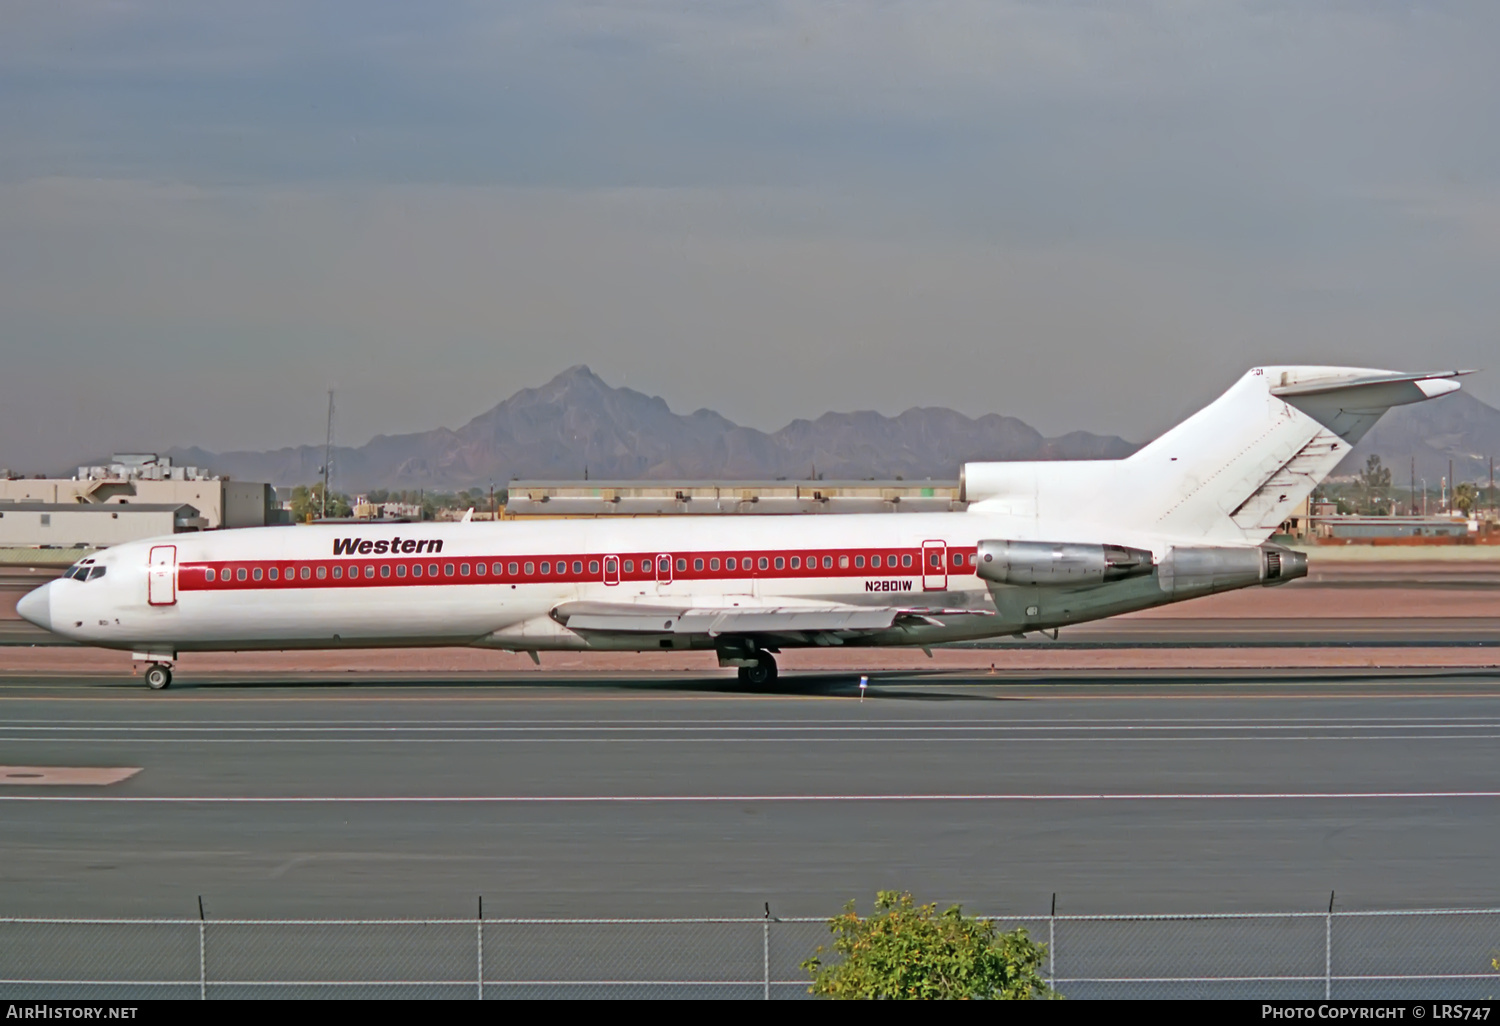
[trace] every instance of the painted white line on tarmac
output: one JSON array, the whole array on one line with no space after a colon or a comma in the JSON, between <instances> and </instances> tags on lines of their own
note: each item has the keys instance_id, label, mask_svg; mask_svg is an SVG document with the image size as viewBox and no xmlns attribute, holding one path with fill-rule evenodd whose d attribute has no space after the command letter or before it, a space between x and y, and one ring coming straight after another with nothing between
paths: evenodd
<instances>
[{"instance_id":1,"label":"painted white line on tarmac","mask_svg":"<svg viewBox=\"0 0 1500 1026\"><path fill-rule=\"evenodd\" d=\"M725 795L604 795L348 796L142 796L20 795L0 794L0 803L255 804L449 804L457 805L604 804L832 803L1005 802L1130 802L1308 800L1395 800L1500 798L1500 791L1437 791L1385 792L1095 793L1020 794L984 793L783 795L767 794Z\"/></svg>"},{"instance_id":2,"label":"painted white line on tarmac","mask_svg":"<svg viewBox=\"0 0 1500 1026\"><path fill-rule=\"evenodd\" d=\"M751 745L788 744L868 744L870 739L848 736L777 736L763 737L554 737L261 737L237 738L215 737L114 737L0 736L0 743L118 745L371 745L667 745L678 744ZM881 736L880 743L917 743L927 746L962 744L1181 744L1186 743L1315 741L1500 740L1500 734L1371 734L1347 735L1299 735L1105 736L1050 737L989 735L977 737Z\"/></svg>"}]
</instances>

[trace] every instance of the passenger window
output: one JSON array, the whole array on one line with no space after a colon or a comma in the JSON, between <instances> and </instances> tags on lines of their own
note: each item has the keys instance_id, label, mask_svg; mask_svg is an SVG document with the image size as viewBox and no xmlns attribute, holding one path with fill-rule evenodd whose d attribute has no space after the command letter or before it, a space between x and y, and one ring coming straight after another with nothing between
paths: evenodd
<instances>
[{"instance_id":1,"label":"passenger window","mask_svg":"<svg viewBox=\"0 0 1500 1026\"><path fill-rule=\"evenodd\" d=\"M259 567L255 567L252 571L253 580L258 581L263 580L263 570Z\"/></svg>"},{"instance_id":2,"label":"passenger window","mask_svg":"<svg viewBox=\"0 0 1500 1026\"><path fill-rule=\"evenodd\" d=\"M525 563L525 574L528 576L535 574L535 564L529 561Z\"/></svg>"},{"instance_id":3,"label":"passenger window","mask_svg":"<svg viewBox=\"0 0 1500 1026\"><path fill-rule=\"evenodd\" d=\"M382 564L380 567L380 576L384 578L389 578L391 575L391 564Z\"/></svg>"},{"instance_id":4,"label":"passenger window","mask_svg":"<svg viewBox=\"0 0 1500 1026\"><path fill-rule=\"evenodd\" d=\"M794 570L800 569L801 565L801 560L799 556L793 556L790 560L790 567Z\"/></svg>"},{"instance_id":5,"label":"passenger window","mask_svg":"<svg viewBox=\"0 0 1500 1026\"><path fill-rule=\"evenodd\" d=\"M833 561L832 556L826 555L822 557L822 565L824 569L831 569L833 565Z\"/></svg>"},{"instance_id":6,"label":"passenger window","mask_svg":"<svg viewBox=\"0 0 1500 1026\"><path fill-rule=\"evenodd\" d=\"M735 557L728 557L725 562L727 570L732 571L737 570L737 562Z\"/></svg>"},{"instance_id":7,"label":"passenger window","mask_svg":"<svg viewBox=\"0 0 1500 1026\"><path fill-rule=\"evenodd\" d=\"M583 565L582 561L573 561L572 566L572 573L575 575L582 575Z\"/></svg>"},{"instance_id":8,"label":"passenger window","mask_svg":"<svg viewBox=\"0 0 1500 1026\"><path fill-rule=\"evenodd\" d=\"M310 567L304 565L300 569L299 577L303 580L308 580L311 576L311 571Z\"/></svg>"},{"instance_id":9,"label":"passenger window","mask_svg":"<svg viewBox=\"0 0 1500 1026\"><path fill-rule=\"evenodd\" d=\"M454 575L454 564L445 564L443 567L443 575L450 577Z\"/></svg>"},{"instance_id":10,"label":"passenger window","mask_svg":"<svg viewBox=\"0 0 1500 1026\"><path fill-rule=\"evenodd\" d=\"M242 567L237 569L236 574L236 579L239 581L245 581L247 578L247 572L245 568Z\"/></svg>"},{"instance_id":11,"label":"passenger window","mask_svg":"<svg viewBox=\"0 0 1500 1026\"><path fill-rule=\"evenodd\" d=\"M327 568L321 565L316 568L316 575L317 579L322 580L326 579L327 572Z\"/></svg>"},{"instance_id":12,"label":"passenger window","mask_svg":"<svg viewBox=\"0 0 1500 1026\"><path fill-rule=\"evenodd\" d=\"M599 573L599 561L595 560L589 560L589 574L592 575Z\"/></svg>"},{"instance_id":13,"label":"passenger window","mask_svg":"<svg viewBox=\"0 0 1500 1026\"><path fill-rule=\"evenodd\" d=\"M471 565L467 563L462 563L459 567L459 572L461 576L469 576L471 572Z\"/></svg>"},{"instance_id":14,"label":"passenger window","mask_svg":"<svg viewBox=\"0 0 1500 1026\"><path fill-rule=\"evenodd\" d=\"M508 573L513 576L517 575L519 572L518 562L510 562L508 565Z\"/></svg>"},{"instance_id":15,"label":"passenger window","mask_svg":"<svg viewBox=\"0 0 1500 1026\"><path fill-rule=\"evenodd\" d=\"M878 554L871 555L871 564L872 568L880 568L882 565L882 557Z\"/></svg>"},{"instance_id":16,"label":"passenger window","mask_svg":"<svg viewBox=\"0 0 1500 1026\"><path fill-rule=\"evenodd\" d=\"M540 571L542 575L546 575L550 574L551 565L549 561L543 561L540 565Z\"/></svg>"},{"instance_id":17,"label":"passenger window","mask_svg":"<svg viewBox=\"0 0 1500 1026\"><path fill-rule=\"evenodd\" d=\"M492 567L493 574L496 576L503 576L503 564L499 562L495 562ZM511 572L515 573L515 567L513 563L511 566Z\"/></svg>"},{"instance_id":18,"label":"passenger window","mask_svg":"<svg viewBox=\"0 0 1500 1026\"><path fill-rule=\"evenodd\" d=\"M405 578L407 575L407 566L404 564L398 564L396 567L396 576L399 578Z\"/></svg>"},{"instance_id":19,"label":"passenger window","mask_svg":"<svg viewBox=\"0 0 1500 1026\"><path fill-rule=\"evenodd\" d=\"M902 555L902 565L905 569L911 567L912 563L912 557L910 553Z\"/></svg>"},{"instance_id":20,"label":"passenger window","mask_svg":"<svg viewBox=\"0 0 1500 1026\"><path fill-rule=\"evenodd\" d=\"M343 567L340 565L335 565L332 570L332 575L335 580L342 579L343 575Z\"/></svg>"},{"instance_id":21,"label":"passenger window","mask_svg":"<svg viewBox=\"0 0 1500 1026\"><path fill-rule=\"evenodd\" d=\"M421 564L413 564L411 568L411 573L414 578L419 578L423 576L423 569Z\"/></svg>"},{"instance_id":22,"label":"passenger window","mask_svg":"<svg viewBox=\"0 0 1500 1026\"><path fill-rule=\"evenodd\" d=\"M701 558L694 558L694 571L702 571L704 568L704 560Z\"/></svg>"},{"instance_id":23,"label":"passenger window","mask_svg":"<svg viewBox=\"0 0 1500 1026\"><path fill-rule=\"evenodd\" d=\"M718 571L721 565L719 557L712 557L709 562L709 569L712 571Z\"/></svg>"},{"instance_id":24,"label":"passenger window","mask_svg":"<svg viewBox=\"0 0 1500 1026\"><path fill-rule=\"evenodd\" d=\"M774 563L775 569L780 570L785 569L785 559L779 556L775 558Z\"/></svg>"},{"instance_id":25,"label":"passenger window","mask_svg":"<svg viewBox=\"0 0 1500 1026\"><path fill-rule=\"evenodd\" d=\"M856 555L854 558L854 562L855 568L860 569L864 568L865 564L865 557L862 555Z\"/></svg>"},{"instance_id":26,"label":"passenger window","mask_svg":"<svg viewBox=\"0 0 1500 1026\"><path fill-rule=\"evenodd\" d=\"M842 569L847 569L850 564L850 559L848 555L841 555L838 559L838 566Z\"/></svg>"},{"instance_id":27,"label":"passenger window","mask_svg":"<svg viewBox=\"0 0 1500 1026\"><path fill-rule=\"evenodd\" d=\"M630 574L634 572L634 561L630 559L626 559L624 562L624 571L626 574Z\"/></svg>"},{"instance_id":28,"label":"passenger window","mask_svg":"<svg viewBox=\"0 0 1500 1026\"><path fill-rule=\"evenodd\" d=\"M366 565L364 571L364 576L367 578L374 578L376 572L374 565Z\"/></svg>"},{"instance_id":29,"label":"passenger window","mask_svg":"<svg viewBox=\"0 0 1500 1026\"><path fill-rule=\"evenodd\" d=\"M485 576L487 573L487 566L483 563L476 563L474 569L477 576Z\"/></svg>"},{"instance_id":30,"label":"passenger window","mask_svg":"<svg viewBox=\"0 0 1500 1026\"><path fill-rule=\"evenodd\" d=\"M211 568L205 569L205 577L207 582L214 582L216 579L216 571Z\"/></svg>"},{"instance_id":31,"label":"passenger window","mask_svg":"<svg viewBox=\"0 0 1500 1026\"><path fill-rule=\"evenodd\" d=\"M428 564L427 571L428 576L435 577L439 575L439 568L437 564Z\"/></svg>"},{"instance_id":32,"label":"passenger window","mask_svg":"<svg viewBox=\"0 0 1500 1026\"><path fill-rule=\"evenodd\" d=\"M687 562L685 558L678 558L676 561L676 568L677 572L685 572L687 568Z\"/></svg>"},{"instance_id":33,"label":"passenger window","mask_svg":"<svg viewBox=\"0 0 1500 1026\"><path fill-rule=\"evenodd\" d=\"M961 553L954 552L952 560L954 566L961 566L963 562L963 557Z\"/></svg>"},{"instance_id":34,"label":"passenger window","mask_svg":"<svg viewBox=\"0 0 1500 1026\"><path fill-rule=\"evenodd\" d=\"M268 579L274 581L278 579L278 568L272 566L268 571Z\"/></svg>"}]
</instances>

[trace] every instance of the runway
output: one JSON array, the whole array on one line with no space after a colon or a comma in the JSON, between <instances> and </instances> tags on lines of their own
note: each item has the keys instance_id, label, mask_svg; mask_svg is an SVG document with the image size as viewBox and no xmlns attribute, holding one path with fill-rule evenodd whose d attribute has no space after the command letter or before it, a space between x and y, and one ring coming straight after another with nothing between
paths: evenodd
<instances>
[{"instance_id":1,"label":"runway","mask_svg":"<svg viewBox=\"0 0 1500 1026\"><path fill-rule=\"evenodd\" d=\"M1500 672L1165 673L1126 675L878 675L863 702L849 674L788 675L774 694L748 694L718 675L665 681L619 673L537 680L330 683L327 677L220 676L157 695L111 676L31 681L10 677L0 689L0 766L139 769L115 783L94 786L0 779L0 903L8 916L194 915L199 894L210 917L469 915L479 894L496 916L685 916L826 915L881 888L911 889L921 898L1014 915L1045 912L1055 891L1060 913L1317 910L1336 890L1341 909L1500 905L1492 854L1500 840Z\"/></svg>"}]
</instances>

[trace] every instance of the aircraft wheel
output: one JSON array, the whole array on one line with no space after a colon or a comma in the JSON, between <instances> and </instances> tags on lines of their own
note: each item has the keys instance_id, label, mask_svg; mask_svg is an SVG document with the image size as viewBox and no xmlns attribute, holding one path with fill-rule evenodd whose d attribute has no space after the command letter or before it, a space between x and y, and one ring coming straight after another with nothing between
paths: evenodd
<instances>
[{"instance_id":1,"label":"aircraft wheel","mask_svg":"<svg viewBox=\"0 0 1500 1026\"><path fill-rule=\"evenodd\" d=\"M145 681L148 687L153 690L161 690L170 686L172 678L171 670L168 666L161 664L154 664L145 672Z\"/></svg>"},{"instance_id":2,"label":"aircraft wheel","mask_svg":"<svg viewBox=\"0 0 1500 1026\"><path fill-rule=\"evenodd\" d=\"M776 680L778 675L777 665L774 659L769 653L761 652L755 665L739 668L738 675L741 682L756 688L768 686Z\"/></svg>"}]
</instances>

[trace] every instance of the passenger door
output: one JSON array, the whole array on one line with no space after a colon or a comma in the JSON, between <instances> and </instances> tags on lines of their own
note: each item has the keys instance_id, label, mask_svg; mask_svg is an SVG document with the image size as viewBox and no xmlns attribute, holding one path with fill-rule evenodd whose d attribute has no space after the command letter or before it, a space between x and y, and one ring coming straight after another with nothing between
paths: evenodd
<instances>
[{"instance_id":1,"label":"passenger door","mask_svg":"<svg viewBox=\"0 0 1500 1026\"><path fill-rule=\"evenodd\" d=\"M946 591L948 585L946 543L941 540L929 540L922 543L923 591Z\"/></svg>"},{"instance_id":2,"label":"passenger door","mask_svg":"<svg viewBox=\"0 0 1500 1026\"><path fill-rule=\"evenodd\" d=\"M148 604L155 606L175 605L177 585L176 550L174 545L152 546L149 552L148 563Z\"/></svg>"}]
</instances>

